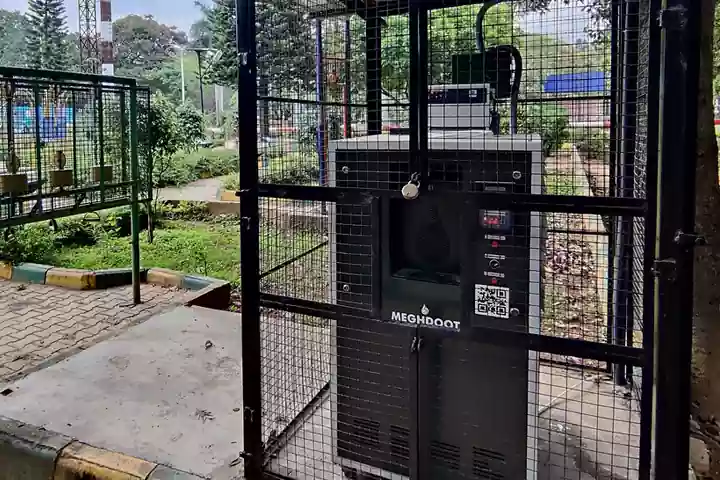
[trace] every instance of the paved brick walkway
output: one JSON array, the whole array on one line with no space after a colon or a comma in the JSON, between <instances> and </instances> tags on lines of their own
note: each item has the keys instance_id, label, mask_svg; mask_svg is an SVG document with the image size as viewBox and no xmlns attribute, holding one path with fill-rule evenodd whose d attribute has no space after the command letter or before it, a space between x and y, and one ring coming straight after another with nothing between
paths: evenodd
<instances>
[{"instance_id":1,"label":"paved brick walkway","mask_svg":"<svg viewBox=\"0 0 720 480\"><path fill-rule=\"evenodd\" d=\"M187 292L175 289L146 284L142 285L142 305L132 306L132 287L128 286L105 290L77 291L44 285L27 285L0 280L0 382L11 379L61 359L79 349L86 348L104 338L182 302Z\"/></svg>"}]
</instances>

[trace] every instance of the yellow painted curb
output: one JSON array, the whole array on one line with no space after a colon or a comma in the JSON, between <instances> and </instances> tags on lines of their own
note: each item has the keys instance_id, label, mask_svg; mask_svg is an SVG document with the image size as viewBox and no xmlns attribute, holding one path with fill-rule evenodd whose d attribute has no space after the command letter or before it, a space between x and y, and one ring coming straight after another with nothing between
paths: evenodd
<instances>
[{"instance_id":1,"label":"yellow painted curb","mask_svg":"<svg viewBox=\"0 0 720 480\"><path fill-rule=\"evenodd\" d=\"M158 268L151 268L147 274L147 283L165 286L171 286L181 288L183 283L184 275L171 270Z\"/></svg>"},{"instance_id":2,"label":"yellow painted curb","mask_svg":"<svg viewBox=\"0 0 720 480\"><path fill-rule=\"evenodd\" d=\"M239 198L237 196L235 191L227 190L223 190L220 194L220 200L222 201L235 202L239 202Z\"/></svg>"},{"instance_id":3,"label":"yellow painted curb","mask_svg":"<svg viewBox=\"0 0 720 480\"><path fill-rule=\"evenodd\" d=\"M63 449L57 461L53 480L145 480L157 466L156 464L121 454L108 451L77 442L73 442Z\"/></svg>"},{"instance_id":4,"label":"yellow painted curb","mask_svg":"<svg viewBox=\"0 0 720 480\"><path fill-rule=\"evenodd\" d=\"M90 271L52 267L48 272L47 270L45 284L50 285L81 290L95 289L96 286L95 273Z\"/></svg>"},{"instance_id":5,"label":"yellow painted curb","mask_svg":"<svg viewBox=\"0 0 720 480\"><path fill-rule=\"evenodd\" d=\"M12 276L13 267L11 263L4 262L0 262L0 279L11 280Z\"/></svg>"}]
</instances>

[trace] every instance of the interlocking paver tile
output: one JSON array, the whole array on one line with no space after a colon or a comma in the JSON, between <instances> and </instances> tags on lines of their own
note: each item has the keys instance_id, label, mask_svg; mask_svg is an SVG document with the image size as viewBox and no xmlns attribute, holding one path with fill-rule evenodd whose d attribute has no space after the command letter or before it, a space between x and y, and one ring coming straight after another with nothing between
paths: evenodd
<instances>
[{"instance_id":1,"label":"interlocking paver tile","mask_svg":"<svg viewBox=\"0 0 720 480\"><path fill-rule=\"evenodd\" d=\"M186 295L185 291L148 284L142 285L142 305L132 305L132 286L125 286L101 291L78 291L43 285L26 285L0 280L0 382L28 371L78 348L85 348L100 340L110 333L115 334L136 323L182 303Z\"/></svg>"}]
</instances>

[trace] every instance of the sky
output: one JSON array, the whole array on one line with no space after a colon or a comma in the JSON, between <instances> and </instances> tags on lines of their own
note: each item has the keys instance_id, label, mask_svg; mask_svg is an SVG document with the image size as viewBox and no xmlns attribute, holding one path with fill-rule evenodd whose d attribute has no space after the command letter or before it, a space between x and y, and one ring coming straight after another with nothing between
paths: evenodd
<instances>
[{"instance_id":1,"label":"sky","mask_svg":"<svg viewBox=\"0 0 720 480\"><path fill-rule=\"evenodd\" d=\"M112 0L112 13L114 19L130 14L145 15L152 15L162 23L173 25L187 32L191 24L200 17L200 13L193 0ZM78 19L77 0L65 0L69 28L75 32L78 28ZM27 0L0 0L0 9L25 11L27 6Z\"/></svg>"},{"instance_id":2,"label":"sky","mask_svg":"<svg viewBox=\"0 0 720 480\"><path fill-rule=\"evenodd\" d=\"M153 15L159 22L175 26L187 32L191 24L200 17L200 13L193 0L113 0L112 5L114 19L128 14ZM589 15L578 6L559 6L555 1L550 7L550 11L544 14L529 14L520 21L520 25L524 30L536 33L550 34L572 42L585 36L583 32L589 20ZM66 0L66 4L69 28L75 32L78 27L77 0ZM27 0L0 0L0 8L4 9L26 11Z\"/></svg>"}]
</instances>

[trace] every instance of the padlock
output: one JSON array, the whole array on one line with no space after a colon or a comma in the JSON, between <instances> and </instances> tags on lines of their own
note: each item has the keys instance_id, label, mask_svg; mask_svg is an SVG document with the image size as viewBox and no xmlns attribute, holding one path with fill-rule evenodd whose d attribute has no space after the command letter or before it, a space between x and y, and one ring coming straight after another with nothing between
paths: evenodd
<instances>
[{"instance_id":1,"label":"padlock","mask_svg":"<svg viewBox=\"0 0 720 480\"><path fill-rule=\"evenodd\" d=\"M402 187L401 192L404 198L410 200L416 199L419 195L419 187L411 181L406 184L406 185Z\"/></svg>"}]
</instances>

